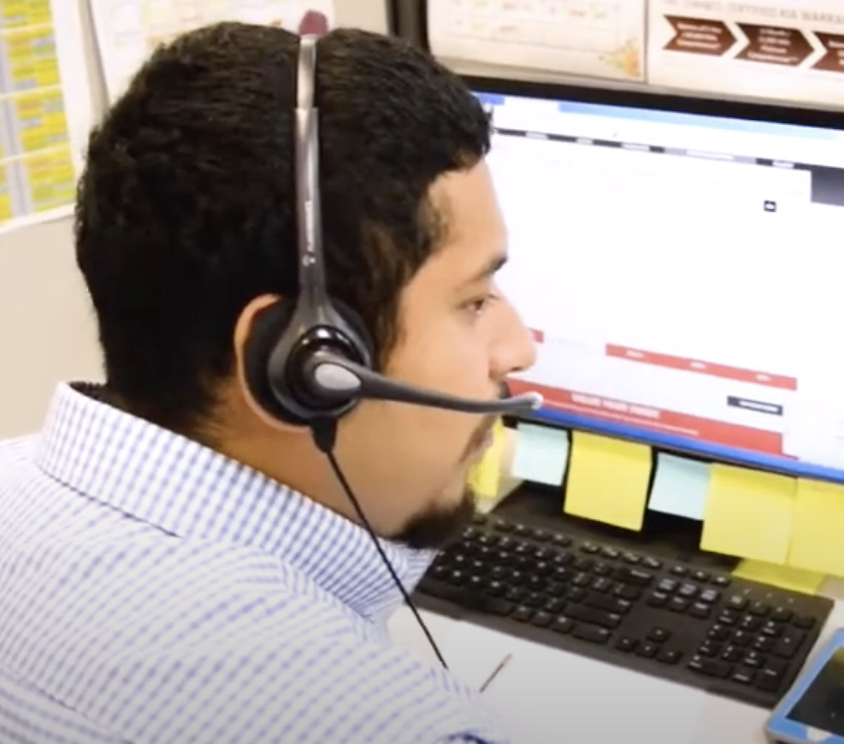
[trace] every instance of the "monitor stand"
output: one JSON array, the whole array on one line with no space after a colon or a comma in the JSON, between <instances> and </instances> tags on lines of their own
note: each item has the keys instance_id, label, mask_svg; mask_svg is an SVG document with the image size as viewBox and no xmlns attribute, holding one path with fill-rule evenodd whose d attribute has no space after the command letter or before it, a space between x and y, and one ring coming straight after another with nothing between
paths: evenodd
<instances>
[{"instance_id":1,"label":"monitor stand","mask_svg":"<svg viewBox=\"0 0 844 744\"><path fill-rule=\"evenodd\" d=\"M528 526L563 532L582 539L611 545L617 548L642 553L667 560L681 561L705 569L731 572L740 560L731 557L706 552L700 549L702 522L646 510L643 528L639 533L572 516L563 512L562 491L524 483L501 501L491 513Z\"/></svg>"}]
</instances>

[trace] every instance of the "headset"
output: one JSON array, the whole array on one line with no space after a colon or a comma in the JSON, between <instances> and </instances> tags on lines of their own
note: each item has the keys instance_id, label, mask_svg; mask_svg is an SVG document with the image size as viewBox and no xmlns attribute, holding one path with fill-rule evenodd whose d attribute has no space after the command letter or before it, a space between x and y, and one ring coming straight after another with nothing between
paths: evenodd
<instances>
[{"instance_id":1,"label":"headset","mask_svg":"<svg viewBox=\"0 0 844 744\"><path fill-rule=\"evenodd\" d=\"M323 252L319 171L319 116L315 100L317 35L303 35L299 44L295 120L295 178L299 290L296 299L284 298L257 312L244 347L244 378L254 401L271 417L283 423L310 427L317 446L325 453L359 517L373 539L388 570L444 667L444 660L390 562L333 455L337 421L354 409L361 400L382 400L475 414L502 415L539 408L544 400L537 392L491 400L477 400L456 397L400 382L374 371L374 346L362 320L351 308L329 296Z\"/></svg>"}]
</instances>

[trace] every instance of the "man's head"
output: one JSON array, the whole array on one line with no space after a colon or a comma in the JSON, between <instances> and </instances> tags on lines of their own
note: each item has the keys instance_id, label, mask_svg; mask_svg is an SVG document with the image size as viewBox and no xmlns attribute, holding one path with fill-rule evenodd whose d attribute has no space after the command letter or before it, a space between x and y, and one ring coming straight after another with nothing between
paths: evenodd
<instances>
[{"instance_id":1,"label":"man's head","mask_svg":"<svg viewBox=\"0 0 844 744\"><path fill-rule=\"evenodd\" d=\"M354 515L330 468L305 431L276 422L255 404L243 376L243 347L257 312L278 297L295 298L297 289L293 136L298 38L278 28L224 24L189 33L155 53L92 136L77 206L77 257L97 312L109 390L121 407L152 422L204 442L344 514ZM479 104L454 75L403 42L345 29L322 38L317 53L316 102L320 112L320 162L324 248L330 293L358 313L374 339L378 370L404 381L471 398L494 398L505 375L533 363L533 344L518 316L495 286L495 272L507 256L506 233L484 157L489 147L489 124ZM418 545L435 545L473 513L464 487L468 470L480 456L491 419L390 403L364 402L340 422L336 455L371 522L379 533Z\"/></svg>"}]
</instances>

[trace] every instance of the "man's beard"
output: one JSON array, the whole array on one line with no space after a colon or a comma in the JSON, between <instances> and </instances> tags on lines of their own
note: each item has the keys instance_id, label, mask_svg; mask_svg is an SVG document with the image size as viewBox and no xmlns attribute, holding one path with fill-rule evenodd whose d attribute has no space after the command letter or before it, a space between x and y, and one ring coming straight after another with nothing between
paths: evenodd
<instances>
[{"instance_id":1,"label":"man's beard","mask_svg":"<svg viewBox=\"0 0 844 744\"><path fill-rule=\"evenodd\" d=\"M449 545L461 536L476 514L476 498L472 489L467 485L460 500L456 503L448 506L434 506L412 518L398 534L392 538L396 541L402 543L415 550L439 550Z\"/></svg>"},{"instance_id":2,"label":"man's beard","mask_svg":"<svg viewBox=\"0 0 844 744\"><path fill-rule=\"evenodd\" d=\"M446 506L435 505L413 517L393 539L416 550L438 550L457 540L476 515L476 495L471 487L467 484L458 503ZM499 416L491 415L485 417L470 437L460 461L465 461L474 454L498 421Z\"/></svg>"}]
</instances>

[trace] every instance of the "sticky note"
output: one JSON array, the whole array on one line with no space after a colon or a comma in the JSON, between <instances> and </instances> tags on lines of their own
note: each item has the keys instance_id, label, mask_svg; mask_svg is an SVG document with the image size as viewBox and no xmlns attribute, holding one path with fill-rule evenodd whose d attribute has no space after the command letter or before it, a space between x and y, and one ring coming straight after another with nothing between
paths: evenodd
<instances>
[{"instance_id":1,"label":"sticky note","mask_svg":"<svg viewBox=\"0 0 844 744\"><path fill-rule=\"evenodd\" d=\"M493 442L480 462L473 467L469 475L469 483L476 496L482 498L493 498L497 496L501 473L501 468L504 445L505 431L503 422L499 421L496 425L493 432Z\"/></svg>"},{"instance_id":2,"label":"sticky note","mask_svg":"<svg viewBox=\"0 0 844 744\"><path fill-rule=\"evenodd\" d=\"M844 576L844 486L805 479L798 479L795 501L791 542L787 562L790 566L837 576Z\"/></svg>"},{"instance_id":3,"label":"sticky note","mask_svg":"<svg viewBox=\"0 0 844 744\"><path fill-rule=\"evenodd\" d=\"M789 549L797 480L783 476L730 466L715 464L712 468L704 518L701 546L704 550L779 564L785 564Z\"/></svg>"},{"instance_id":4,"label":"sticky note","mask_svg":"<svg viewBox=\"0 0 844 744\"><path fill-rule=\"evenodd\" d=\"M517 439L514 459L511 468L511 476L518 479L553 486L562 485L569 454L569 436L567 431L550 427L527 424L520 424L517 429Z\"/></svg>"},{"instance_id":5,"label":"sticky note","mask_svg":"<svg viewBox=\"0 0 844 744\"><path fill-rule=\"evenodd\" d=\"M733 572L733 576L775 586L786 590L797 591L809 594L815 594L827 577L822 573L803 570L784 565L777 565L761 561L749 560L743 560Z\"/></svg>"},{"instance_id":6,"label":"sticky note","mask_svg":"<svg viewBox=\"0 0 844 744\"><path fill-rule=\"evenodd\" d=\"M564 511L569 514L632 530L641 530L643 522L652 465L651 450L648 446L575 431L572 442L564 507Z\"/></svg>"},{"instance_id":7,"label":"sticky note","mask_svg":"<svg viewBox=\"0 0 844 744\"><path fill-rule=\"evenodd\" d=\"M648 505L654 511L696 520L703 520L710 481L710 465L706 463L663 453L657 455L656 471Z\"/></svg>"}]
</instances>

